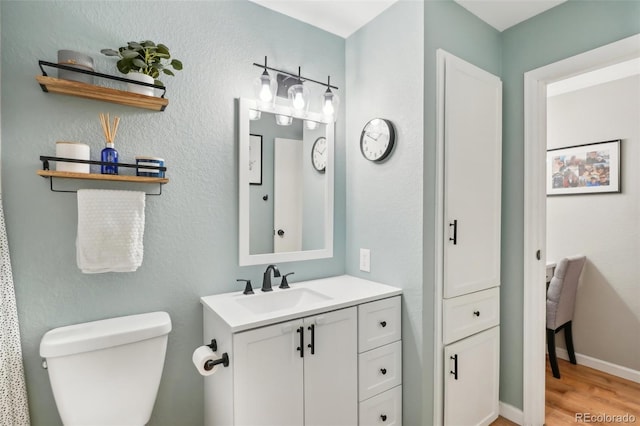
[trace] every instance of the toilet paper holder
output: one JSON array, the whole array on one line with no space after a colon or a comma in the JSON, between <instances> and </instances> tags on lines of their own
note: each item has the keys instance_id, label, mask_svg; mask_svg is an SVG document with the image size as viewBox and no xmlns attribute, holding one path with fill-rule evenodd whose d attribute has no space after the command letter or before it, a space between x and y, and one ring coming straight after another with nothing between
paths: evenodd
<instances>
[{"instance_id":1,"label":"toilet paper holder","mask_svg":"<svg viewBox=\"0 0 640 426\"><path fill-rule=\"evenodd\" d=\"M207 371L209 371L215 367L216 365L221 364L225 367L229 367L229 358L226 352L222 354L220 359L216 360L209 360L205 363L204 368ZM215 339L212 339L210 344L207 345L212 351L217 352L217 343Z\"/></svg>"}]
</instances>

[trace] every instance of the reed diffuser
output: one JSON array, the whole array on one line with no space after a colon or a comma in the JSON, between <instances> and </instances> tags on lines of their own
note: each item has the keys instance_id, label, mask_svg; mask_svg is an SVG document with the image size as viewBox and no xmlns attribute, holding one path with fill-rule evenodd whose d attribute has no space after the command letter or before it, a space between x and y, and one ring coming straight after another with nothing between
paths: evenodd
<instances>
[{"instance_id":1,"label":"reed diffuser","mask_svg":"<svg viewBox=\"0 0 640 426\"><path fill-rule=\"evenodd\" d=\"M114 146L114 140L117 132L120 119L119 117L114 117L113 124L111 126L109 114L100 113L99 116L106 143L106 147L101 152L101 161L103 162L114 163L112 164L101 164L101 174L107 174L118 175L118 153Z\"/></svg>"}]
</instances>

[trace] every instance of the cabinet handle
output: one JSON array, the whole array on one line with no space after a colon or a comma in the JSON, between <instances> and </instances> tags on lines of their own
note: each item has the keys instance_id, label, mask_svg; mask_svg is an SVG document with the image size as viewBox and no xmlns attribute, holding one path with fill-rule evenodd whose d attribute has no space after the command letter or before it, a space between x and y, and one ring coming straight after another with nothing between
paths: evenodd
<instances>
[{"instance_id":1,"label":"cabinet handle","mask_svg":"<svg viewBox=\"0 0 640 426\"><path fill-rule=\"evenodd\" d=\"M449 241L452 241L455 246L457 243L457 220L454 220L452 224L451 222L448 226L453 227L453 237L451 237L450 236Z\"/></svg>"},{"instance_id":2,"label":"cabinet handle","mask_svg":"<svg viewBox=\"0 0 640 426\"><path fill-rule=\"evenodd\" d=\"M387 418L387 415L383 414L380 417L383 422L386 422Z\"/></svg>"},{"instance_id":3,"label":"cabinet handle","mask_svg":"<svg viewBox=\"0 0 640 426\"><path fill-rule=\"evenodd\" d=\"M480 311L474 311L473 314L477 317L481 316L480 315Z\"/></svg>"},{"instance_id":4,"label":"cabinet handle","mask_svg":"<svg viewBox=\"0 0 640 426\"><path fill-rule=\"evenodd\" d=\"M296 330L299 334L299 345L296 350L300 351L300 357L303 358L304 356L304 327L300 327Z\"/></svg>"},{"instance_id":5,"label":"cabinet handle","mask_svg":"<svg viewBox=\"0 0 640 426\"><path fill-rule=\"evenodd\" d=\"M455 380L458 380L458 356L456 353L454 356L450 356L450 359L454 360L454 370L449 372L451 373L449 374L453 374Z\"/></svg>"},{"instance_id":6,"label":"cabinet handle","mask_svg":"<svg viewBox=\"0 0 640 426\"><path fill-rule=\"evenodd\" d=\"M386 375L387 371L386 368L381 368L380 371L382 374L382 375Z\"/></svg>"},{"instance_id":7,"label":"cabinet handle","mask_svg":"<svg viewBox=\"0 0 640 426\"><path fill-rule=\"evenodd\" d=\"M311 343L307 345L311 350L311 354L314 355L315 353L315 325L313 324L308 327L309 328L307 329L311 331Z\"/></svg>"},{"instance_id":8,"label":"cabinet handle","mask_svg":"<svg viewBox=\"0 0 640 426\"><path fill-rule=\"evenodd\" d=\"M386 321L381 321L380 324L383 328L386 327L387 323Z\"/></svg>"}]
</instances>

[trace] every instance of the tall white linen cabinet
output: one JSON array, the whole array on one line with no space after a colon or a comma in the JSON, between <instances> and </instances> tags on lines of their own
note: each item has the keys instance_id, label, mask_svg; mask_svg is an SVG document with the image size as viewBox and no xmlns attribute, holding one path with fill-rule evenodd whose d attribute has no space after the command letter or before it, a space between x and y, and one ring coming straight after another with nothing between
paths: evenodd
<instances>
[{"instance_id":1,"label":"tall white linen cabinet","mask_svg":"<svg viewBox=\"0 0 640 426\"><path fill-rule=\"evenodd\" d=\"M438 187L441 208L437 214L442 227L439 239L442 247L438 251L438 280L442 285L438 296L441 328L439 347L442 351L442 421L446 426L487 425L498 417L499 365L500 335L499 331L501 192L502 100L502 84L499 78L440 49L438 53L439 78L438 161Z\"/></svg>"}]
</instances>

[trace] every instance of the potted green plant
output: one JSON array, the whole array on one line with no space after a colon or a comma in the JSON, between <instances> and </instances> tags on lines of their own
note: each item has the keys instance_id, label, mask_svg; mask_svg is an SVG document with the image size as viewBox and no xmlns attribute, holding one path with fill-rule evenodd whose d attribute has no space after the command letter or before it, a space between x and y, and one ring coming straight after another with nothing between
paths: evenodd
<instances>
[{"instance_id":1,"label":"potted green plant","mask_svg":"<svg viewBox=\"0 0 640 426\"><path fill-rule=\"evenodd\" d=\"M121 47L117 50L111 49L102 49L101 53L108 56L116 56L120 58L116 64L118 70L129 78L162 86L165 85L158 79L162 73L171 76L175 76L169 67L176 71L182 70L183 66L181 60L173 59L167 46L163 44L156 44L152 41L148 40L139 42L128 42L126 46ZM153 88L144 86L134 85L128 89L141 94L141 89L145 90L145 94L153 95Z\"/></svg>"}]
</instances>

